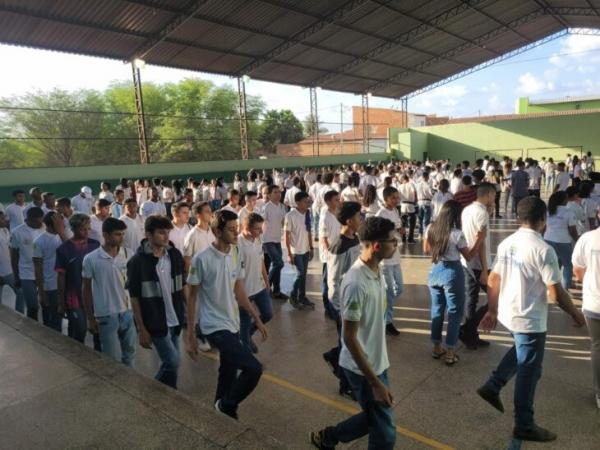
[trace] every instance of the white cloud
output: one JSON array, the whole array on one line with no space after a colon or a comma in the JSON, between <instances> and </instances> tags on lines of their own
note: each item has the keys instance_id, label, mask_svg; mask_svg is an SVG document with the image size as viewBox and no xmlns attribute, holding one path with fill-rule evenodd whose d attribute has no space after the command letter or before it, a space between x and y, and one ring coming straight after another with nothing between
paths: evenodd
<instances>
[{"instance_id":1,"label":"white cloud","mask_svg":"<svg viewBox=\"0 0 600 450\"><path fill-rule=\"evenodd\" d=\"M519 84L517 88L517 92L524 95L533 95L541 93L547 91L552 91L556 88L552 81L546 81L542 79L537 77L531 73L527 72L519 77L518 80Z\"/></svg>"}]
</instances>

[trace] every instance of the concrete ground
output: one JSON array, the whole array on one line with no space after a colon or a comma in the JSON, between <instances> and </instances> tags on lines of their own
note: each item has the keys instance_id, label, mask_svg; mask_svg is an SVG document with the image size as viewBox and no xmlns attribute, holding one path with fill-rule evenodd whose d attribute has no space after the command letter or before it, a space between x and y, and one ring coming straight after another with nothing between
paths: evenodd
<instances>
[{"instance_id":1,"label":"concrete ground","mask_svg":"<svg viewBox=\"0 0 600 450\"><path fill-rule=\"evenodd\" d=\"M425 282L431 264L418 245L404 245L402 262L405 290L395 309L395 321L402 334L398 337L388 337L391 388L396 402L394 410L398 433L397 448L475 449L538 448L559 449L599 449L600 433L596 427L600 416L594 402L591 384L589 341L585 330L573 328L570 318L555 306L551 307L543 375L536 396L536 421L558 434L558 441L548 444L522 443L511 439L513 382L507 386L502 395L507 412L500 414L477 396L475 392L511 345L510 335L502 328L487 337L493 344L488 348L471 352L459 346L460 361L455 367L448 367L430 357L429 326L429 295ZM308 449L307 433L342 420L357 411L357 404L337 395L337 383L322 358L322 353L334 345L336 340L335 324L325 318L320 300L320 267L315 258L309 268L309 296L318 303L315 311L296 311L288 304L275 300L273 321L268 325L270 336L267 342L259 344L259 358L264 365L265 373L257 389L240 407L240 423L277 439L292 449ZM218 369L217 355L208 353L196 363L184 354L180 375L180 391L210 408L214 395ZM158 368L158 359L153 351L137 348L136 369L150 378ZM501 219L494 222L491 228L493 247L516 228L515 220ZM364 439L339 448L366 449L368 442ZM284 268L284 286L290 286L294 268ZM13 301L5 292L5 305Z\"/></svg>"}]
</instances>

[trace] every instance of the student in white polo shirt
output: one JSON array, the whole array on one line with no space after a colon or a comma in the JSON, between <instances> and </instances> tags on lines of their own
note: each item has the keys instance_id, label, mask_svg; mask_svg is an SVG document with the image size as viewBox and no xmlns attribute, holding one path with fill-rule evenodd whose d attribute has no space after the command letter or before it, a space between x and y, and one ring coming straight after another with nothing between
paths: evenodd
<instances>
[{"instance_id":1,"label":"student in white polo shirt","mask_svg":"<svg viewBox=\"0 0 600 450\"><path fill-rule=\"evenodd\" d=\"M322 281L321 285L322 299L326 316L335 321L336 313L330 303L327 280L328 276L328 269L327 265L329 248L335 244L340 237L341 225L337 218L337 214L340 204L340 197L337 191L332 189L323 195L323 202L326 206L321 210L319 228L319 255L322 266Z\"/></svg>"},{"instance_id":2,"label":"student in white polo shirt","mask_svg":"<svg viewBox=\"0 0 600 450\"><path fill-rule=\"evenodd\" d=\"M247 216L252 213L256 213L261 215L259 211L258 211L256 207L257 199L257 193L254 191L247 191L245 194L245 205L240 210L238 214L238 219L240 224L242 224Z\"/></svg>"},{"instance_id":3,"label":"student in white polo shirt","mask_svg":"<svg viewBox=\"0 0 600 450\"><path fill-rule=\"evenodd\" d=\"M217 240L204 251L193 258L188 277L187 308L187 338L188 352L193 359L197 358L198 344L195 333L197 301L200 309L200 324L204 334L212 346L219 350L220 362L218 381L215 399L215 410L236 419L238 406L256 387L262 374L262 366L248 347L242 344L239 334L240 330L239 307L243 308L252 317L259 332L266 339L267 331L258 314L250 303L244 285L244 261L236 245L238 236L237 215L229 211L217 211L211 226Z\"/></svg>"},{"instance_id":4,"label":"student in white polo shirt","mask_svg":"<svg viewBox=\"0 0 600 450\"><path fill-rule=\"evenodd\" d=\"M268 256L270 265L269 272L269 279L272 289L272 294L273 298L287 301L288 297L280 291L280 287L281 271L284 266L282 250L281 244L284 218L286 213L284 206L280 202L281 196L281 192L278 186L274 185L270 185L267 190L269 197L269 201L265 204L262 215L265 220L263 227L263 251Z\"/></svg>"},{"instance_id":5,"label":"student in white polo shirt","mask_svg":"<svg viewBox=\"0 0 600 450\"><path fill-rule=\"evenodd\" d=\"M144 219L137 213L138 206L136 198L126 198L124 205L124 214L118 219L125 223L127 227L124 238L123 245L135 251L137 250L145 236L144 229Z\"/></svg>"},{"instance_id":6,"label":"student in white polo shirt","mask_svg":"<svg viewBox=\"0 0 600 450\"><path fill-rule=\"evenodd\" d=\"M83 301L87 317L88 327L93 334L99 334L101 345L101 351L128 366L132 366L135 354L137 333L135 327L130 297L125 287L127 275L127 263L134 254L133 250L123 247L124 233L126 226L124 222L115 218L107 218L102 225L104 245L84 256L82 268L83 288Z\"/></svg>"},{"instance_id":7,"label":"student in white polo shirt","mask_svg":"<svg viewBox=\"0 0 600 450\"><path fill-rule=\"evenodd\" d=\"M26 194L24 190L18 189L12 192L15 202L10 204L5 208L5 213L9 222L10 231L14 230L16 227L24 223L24 212L27 206L25 202L26 198Z\"/></svg>"},{"instance_id":8,"label":"student in white polo shirt","mask_svg":"<svg viewBox=\"0 0 600 450\"><path fill-rule=\"evenodd\" d=\"M589 331L591 342L591 354L593 377L593 382L597 407L600 409L600 229L596 229L585 233L581 236L575 245L572 258L574 273L577 279L583 283L583 304L582 308Z\"/></svg>"},{"instance_id":9,"label":"student in white polo shirt","mask_svg":"<svg viewBox=\"0 0 600 450\"><path fill-rule=\"evenodd\" d=\"M548 307L548 297L557 302L559 307L572 317L578 327L586 324L582 313L574 306L568 293L562 286L557 256L553 248L544 241L541 234L546 225L547 206L541 199L531 196L521 200L517 207L517 215L520 225L518 230L500 243L492 270L488 279L488 309L479 326L487 333L495 328L498 320L511 332L514 343L484 385L477 390L478 394L500 412L505 412L499 395L501 390L516 373L514 400L515 414L514 439L543 442L555 440L557 435L535 424L533 404L537 382L541 376L547 329Z\"/></svg>"},{"instance_id":10,"label":"student in white polo shirt","mask_svg":"<svg viewBox=\"0 0 600 450\"><path fill-rule=\"evenodd\" d=\"M87 186L83 186L80 191L80 193L72 198L71 201L72 207L75 213L81 213L89 215L93 214L92 213L92 208L94 204L94 198L92 194L92 189Z\"/></svg>"},{"instance_id":11,"label":"student in white polo shirt","mask_svg":"<svg viewBox=\"0 0 600 450\"><path fill-rule=\"evenodd\" d=\"M169 237L174 246L183 254L184 252L184 244L187 234L192 230L192 226L189 224L190 212L190 208L188 204L184 202L178 202L173 204L171 208L173 229L170 230Z\"/></svg>"},{"instance_id":12,"label":"student in white polo shirt","mask_svg":"<svg viewBox=\"0 0 600 450\"><path fill-rule=\"evenodd\" d=\"M0 304L2 299L2 292L5 285L11 288L16 297L20 295L20 301L19 299L15 302L23 305L22 292L20 288L19 290L16 284L11 265L10 248L9 249L10 237L9 224L5 212L0 210Z\"/></svg>"},{"instance_id":13,"label":"student in white polo shirt","mask_svg":"<svg viewBox=\"0 0 600 450\"><path fill-rule=\"evenodd\" d=\"M110 207L111 203L106 199L98 199L95 203L95 214L90 216L90 222L91 228L89 237L97 241L102 245L104 243L103 239L102 225L105 220L110 216Z\"/></svg>"},{"instance_id":14,"label":"student in white polo shirt","mask_svg":"<svg viewBox=\"0 0 600 450\"><path fill-rule=\"evenodd\" d=\"M154 185L150 189L150 197L147 201L143 202L140 210L141 216L145 219L151 216L156 215L166 216L166 208L163 202L161 201L158 189Z\"/></svg>"}]
</instances>

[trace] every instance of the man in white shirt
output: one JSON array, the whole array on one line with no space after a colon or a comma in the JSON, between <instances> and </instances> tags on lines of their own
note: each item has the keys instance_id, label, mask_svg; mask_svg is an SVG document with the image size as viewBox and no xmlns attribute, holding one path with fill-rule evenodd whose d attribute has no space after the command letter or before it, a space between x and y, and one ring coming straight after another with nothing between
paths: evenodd
<instances>
[{"instance_id":1,"label":"man in white shirt","mask_svg":"<svg viewBox=\"0 0 600 450\"><path fill-rule=\"evenodd\" d=\"M245 194L245 205L240 210L238 214L238 220L241 227L245 220L248 215L252 213L256 213L261 215L257 210L256 206L257 200L257 193L254 191L247 191Z\"/></svg>"},{"instance_id":2,"label":"man in white shirt","mask_svg":"<svg viewBox=\"0 0 600 450\"><path fill-rule=\"evenodd\" d=\"M398 245L393 256L382 261L382 274L385 280L387 300L387 305L385 317L386 321L386 333L393 336L397 336L400 334L393 322L394 316L394 312L393 307L399 299L403 291L403 277L400 262L400 255ZM395 236L398 241L403 240L405 230L404 229L401 218L398 212L398 205L400 197L397 189L391 186L383 190L384 203L375 216L382 217L390 221L394 224L396 232Z\"/></svg>"},{"instance_id":3,"label":"man in white shirt","mask_svg":"<svg viewBox=\"0 0 600 450\"><path fill-rule=\"evenodd\" d=\"M110 189L111 189L111 183L107 182L102 181L100 185L101 190L98 196L99 199L105 199L111 203L114 201L114 196Z\"/></svg>"},{"instance_id":4,"label":"man in white shirt","mask_svg":"<svg viewBox=\"0 0 600 450\"><path fill-rule=\"evenodd\" d=\"M528 188L530 196L540 197L541 182L542 174L542 169L538 166L538 162L534 159L531 163L530 167L526 170L529 175L529 184Z\"/></svg>"},{"instance_id":5,"label":"man in white shirt","mask_svg":"<svg viewBox=\"0 0 600 450\"><path fill-rule=\"evenodd\" d=\"M42 190L36 186L30 189L29 194L32 201L28 204L27 204L23 212L26 215L28 209L34 207L38 207L43 209L44 206Z\"/></svg>"},{"instance_id":6,"label":"man in white shirt","mask_svg":"<svg viewBox=\"0 0 600 450\"><path fill-rule=\"evenodd\" d=\"M320 216L320 211L317 206L317 200L318 194L323 186L322 181L322 174L317 172L316 176L316 180L310 187L308 192L311 199L312 205L311 211L312 213L312 235L314 240L318 241L319 236L318 231Z\"/></svg>"},{"instance_id":7,"label":"man in white shirt","mask_svg":"<svg viewBox=\"0 0 600 450\"><path fill-rule=\"evenodd\" d=\"M268 186L269 201L265 204L262 215L265 220L263 227L263 251L268 256L270 268L269 269L269 280L272 287L272 296L277 299L284 300L288 299L287 295L283 294L280 290L280 283L281 271L284 266L281 243L284 218L286 213L284 206L280 203L281 193L279 187L275 185Z\"/></svg>"},{"instance_id":8,"label":"man in white shirt","mask_svg":"<svg viewBox=\"0 0 600 450\"><path fill-rule=\"evenodd\" d=\"M395 447L396 431L393 414L393 398L389 389L388 374L389 363L385 335L385 283L380 272L380 263L394 255L398 242L395 232L395 225L385 218L373 217L368 219L359 234L362 245L361 255L344 277L341 288L343 306L342 347L339 362L362 409L360 413L334 426L329 426L317 432L310 432L310 441L314 447L322 449L334 449L339 442L347 443L368 435L370 449L391 450Z\"/></svg>"},{"instance_id":9,"label":"man in white shirt","mask_svg":"<svg viewBox=\"0 0 600 450\"><path fill-rule=\"evenodd\" d=\"M55 270L56 260L56 250L67 238L65 232L63 219L59 212L52 211L46 214L43 219L45 227L45 231L33 241L33 260L37 290L40 304L42 309L43 324L59 332L62 332L62 314L58 314L58 305L57 274Z\"/></svg>"},{"instance_id":10,"label":"man in white shirt","mask_svg":"<svg viewBox=\"0 0 600 450\"><path fill-rule=\"evenodd\" d=\"M336 314L329 301L327 280L328 276L327 265L329 247L335 244L340 237L341 224L337 219L337 214L340 204L339 193L333 189L324 194L323 199L325 206L321 211L319 227L319 255L322 266L322 282L321 286L322 298L326 316L331 320L335 320Z\"/></svg>"},{"instance_id":11,"label":"man in white shirt","mask_svg":"<svg viewBox=\"0 0 600 450\"><path fill-rule=\"evenodd\" d=\"M91 228L89 237L97 241L103 246L104 240L102 229L102 225L105 220L110 216L110 207L111 203L106 199L98 199L95 203L95 214L90 216L90 224Z\"/></svg>"},{"instance_id":12,"label":"man in white shirt","mask_svg":"<svg viewBox=\"0 0 600 450\"><path fill-rule=\"evenodd\" d=\"M110 207L110 213L111 217L119 219L117 218L121 217L124 213L124 205L125 195L123 189L116 189L114 193L114 201Z\"/></svg>"},{"instance_id":13,"label":"man in white shirt","mask_svg":"<svg viewBox=\"0 0 600 450\"><path fill-rule=\"evenodd\" d=\"M56 207L56 201L55 194L51 192L44 192L42 195L42 205L41 207L44 213L45 214L51 211L54 211Z\"/></svg>"},{"instance_id":14,"label":"man in white shirt","mask_svg":"<svg viewBox=\"0 0 600 450\"><path fill-rule=\"evenodd\" d=\"M424 231L430 224L432 215L432 206L431 204L433 196L429 174L426 170L422 175L421 180L417 182L415 186L417 197L419 232L420 237L422 238Z\"/></svg>"},{"instance_id":15,"label":"man in white shirt","mask_svg":"<svg viewBox=\"0 0 600 450\"><path fill-rule=\"evenodd\" d=\"M129 198L125 200L124 209L124 214L118 219L125 223L127 227L124 238L123 246L131 249L136 252L144 236L144 221L141 216L137 212L138 205L135 198Z\"/></svg>"},{"instance_id":16,"label":"man in white shirt","mask_svg":"<svg viewBox=\"0 0 600 450\"><path fill-rule=\"evenodd\" d=\"M10 230L11 231L18 226L24 223L24 211L26 207L25 202L25 191L21 189L16 189L18 190L13 191L14 202L6 207L5 213L9 222Z\"/></svg>"},{"instance_id":17,"label":"man in white shirt","mask_svg":"<svg viewBox=\"0 0 600 450\"><path fill-rule=\"evenodd\" d=\"M285 215L284 229L285 235L285 243L287 250L289 263L294 266L296 270L296 274L289 300L291 305L297 309L314 309L314 303L307 299L306 294L306 281L308 268L308 264L313 255L313 250L308 213L309 203L309 195L302 191L297 193L295 199L296 207Z\"/></svg>"},{"instance_id":18,"label":"man in white shirt","mask_svg":"<svg viewBox=\"0 0 600 450\"><path fill-rule=\"evenodd\" d=\"M466 290L465 319L460 331L459 338L469 350L475 350L479 347L488 347L490 342L481 340L477 331L477 326L486 311L487 305L478 308L479 294L487 285L488 272L491 262L490 250L491 251L490 235L488 231L490 212L494 206L496 192L495 185L488 183L483 183L477 187L477 199L469 205L463 209L461 216L462 229L469 248L473 247L478 238L478 233L485 232L485 239L479 249L479 253L467 262L462 256L461 261L465 272Z\"/></svg>"},{"instance_id":19,"label":"man in white shirt","mask_svg":"<svg viewBox=\"0 0 600 450\"><path fill-rule=\"evenodd\" d=\"M93 334L98 334L101 344L101 351L128 366L133 366L137 337L129 294L125 288L127 276L127 263L135 252L122 246L126 226L124 222L114 218L108 218L102 223L103 245L85 256L83 260L82 270L83 288L83 301L87 317L88 325Z\"/></svg>"},{"instance_id":20,"label":"man in white shirt","mask_svg":"<svg viewBox=\"0 0 600 450\"><path fill-rule=\"evenodd\" d=\"M188 204L184 202L180 202L173 204L171 210L173 217L172 223L173 227L169 234L169 239L178 250L183 254L184 252L184 245L187 234L191 231L192 227L189 223L190 212L190 208Z\"/></svg>"},{"instance_id":21,"label":"man in white shirt","mask_svg":"<svg viewBox=\"0 0 600 450\"><path fill-rule=\"evenodd\" d=\"M0 210L0 303L1 303L3 287L8 285L12 290L16 297L21 297L17 300L17 304L23 304L22 291L17 287L13 273L11 264L10 247L9 249L10 237L9 224L5 212Z\"/></svg>"},{"instance_id":22,"label":"man in white shirt","mask_svg":"<svg viewBox=\"0 0 600 450\"><path fill-rule=\"evenodd\" d=\"M565 162L559 162L557 166L556 183L553 192L560 191L565 191L569 186L570 182L570 178L569 174L566 170Z\"/></svg>"},{"instance_id":23,"label":"man in white shirt","mask_svg":"<svg viewBox=\"0 0 600 450\"><path fill-rule=\"evenodd\" d=\"M240 222L241 232L238 238L238 248L244 261L244 285L250 301L259 310L261 321L265 324L271 320L273 314L272 309L272 300L270 294L268 276L264 262L264 256L261 238L264 219L258 213L250 213ZM257 329L250 316L243 308L239 308L240 318L240 340L251 349L253 353L257 353L258 349L252 338Z\"/></svg>"},{"instance_id":24,"label":"man in white shirt","mask_svg":"<svg viewBox=\"0 0 600 450\"><path fill-rule=\"evenodd\" d=\"M140 212L143 218L146 219L151 216L156 215L166 216L166 208L164 204L160 199L159 193L157 188L154 186L150 188L151 195L150 199L146 201L142 204Z\"/></svg>"},{"instance_id":25,"label":"man in white shirt","mask_svg":"<svg viewBox=\"0 0 600 450\"><path fill-rule=\"evenodd\" d=\"M286 190L284 201L285 206L286 206L290 209L296 207L295 196L300 190L301 181L300 177L297 176L292 179L293 186Z\"/></svg>"},{"instance_id":26,"label":"man in white shirt","mask_svg":"<svg viewBox=\"0 0 600 450\"><path fill-rule=\"evenodd\" d=\"M542 200L530 196L520 201L516 212L521 227L499 245L495 262L488 280L488 310L480 324L481 328L488 332L494 329L498 321L508 329L515 342L484 385L477 390L478 394L500 412L505 411L499 396L501 390L516 373L514 400L515 414L514 439L543 442L555 440L557 435L535 424L533 404L537 382L541 376L547 329L548 297L573 318L577 327L585 325L584 316L573 304L569 295L561 285L561 274L556 253L543 239L541 233L545 229L547 208Z\"/></svg>"},{"instance_id":27,"label":"man in white shirt","mask_svg":"<svg viewBox=\"0 0 600 450\"><path fill-rule=\"evenodd\" d=\"M24 313L24 307L27 306L27 316L36 321L38 320L38 294L35 279L35 272L33 262L33 243L37 237L41 235L44 231L43 218L43 212L41 208L37 207L33 207L27 210L25 222L14 229L11 234L10 241L12 270L15 278L15 283L17 287L21 287L23 294L22 298L17 297L17 302L14 308L19 312ZM24 300L25 304L19 302Z\"/></svg>"},{"instance_id":28,"label":"man in white shirt","mask_svg":"<svg viewBox=\"0 0 600 450\"><path fill-rule=\"evenodd\" d=\"M408 240L403 234L403 240L411 244L415 244L416 242L414 238L414 232L416 225L417 211L416 213L417 195L414 183L413 183L408 175L403 175L401 178L402 182L396 187L399 194L401 214L403 228L408 228Z\"/></svg>"},{"instance_id":29,"label":"man in white shirt","mask_svg":"<svg viewBox=\"0 0 600 450\"><path fill-rule=\"evenodd\" d=\"M241 207L240 206L240 192L232 188L228 193L228 203L220 209L231 211L237 215Z\"/></svg>"},{"instance_id":30,"label":"man in white shirt","mask_svg":"<svg viewBox=\"0 0 600 450\"><path fill-rule=\"evenodd\" d=\"M89 215L93 214L92 213L92 208L94 204L94 198L92 195L92 189L87 186L83 186L79 194L75 196L71 199L71 204L73 209L75 213L81 213Z\"/></svg>"},{"instance_id":31,"label":"man in white shirt","mask_svg":"<svg viewBox=\"0 0 600 450\"><path fill-rule=\"evenodd\" d=\"M444 203L451 199L453 199L453 195L449 191L449 181L443 178L439 183L439 190L433 195L431 203L432 207L432 220L435 220L441 209Z\"/></svg>"},{"instance_id":32,"label":"man in white shirt","mask_svg":"<svg viewBox=\"0 0 600 450\"><path fill-rule=\"evenodd\" d=\"M267 331L258 314L252 306L246 292L244 284L244 262L237 246L238 229L237 215L229 211L217 211L211 225L212 230L217 240L204 251L193 258L188 278L189 289L187 295L187 352L193 359L197 358L198 344L194 330L196 326L196 308L199 304L200 325L210 343L219 350L220 358L219 374L215 399L215 407L217 411L236 419L239 404L255 389L262 375L262 365L254 356L249 348L242 343L239 337L240 326L239 317L239 308L243 308L253 319L264 340L267 336Z\"/></svg>"}]
</instances>

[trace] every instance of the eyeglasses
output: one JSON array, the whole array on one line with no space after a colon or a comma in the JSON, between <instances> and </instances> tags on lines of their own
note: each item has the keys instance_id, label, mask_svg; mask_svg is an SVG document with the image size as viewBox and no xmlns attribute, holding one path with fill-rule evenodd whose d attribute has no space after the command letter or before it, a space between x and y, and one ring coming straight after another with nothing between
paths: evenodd
<instances>
[{"instance_id":1,"label":"eyeglasses","mask_svg":"<svg viewBox=\"0 0 600 450\"><path fill-rule=\"evenodd\" d=\"M384 243L390 243L395 246L397 246L399 241L398 240L397 238L389 238L391 239L380 240L377 242Z\"/></svg>"}]
</instances>

